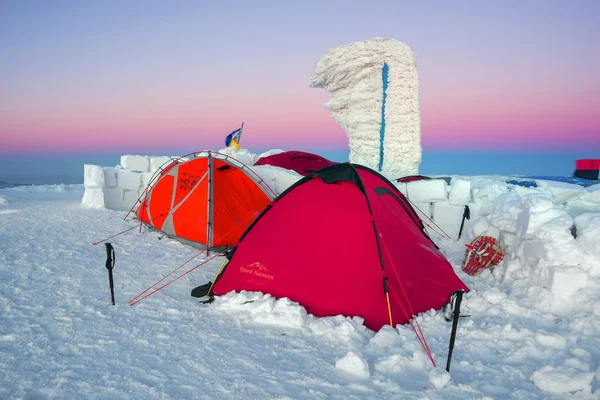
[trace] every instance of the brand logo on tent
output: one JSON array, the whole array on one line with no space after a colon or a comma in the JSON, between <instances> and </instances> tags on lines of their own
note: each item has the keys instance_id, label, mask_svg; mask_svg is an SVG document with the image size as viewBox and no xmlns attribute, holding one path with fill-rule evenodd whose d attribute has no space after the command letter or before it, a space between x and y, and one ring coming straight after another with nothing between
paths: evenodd
<instances>
[{"instance_id":1,"label":"brand logo on tent","mask_svg":"<svg viewBox=\"0 0 600 400\"><path fill-rule=\"evenodd\" d=\"M273 280L274 277L269 269L257 261L257 262L252 263L245 266L240 266L240 272L243 273L249 274L265 279Z\"/></svg>"},{"instance_id":2,"label":"brand logo on tent","mask_svg":"<svg viewBox=\"0 0 600 400\"><path fill-rule=\"evenodd\" d=\"M200 179L200 175L192 174L184 172L179 180L179 190L181 190L188 191L192 189Z\"/></svg>"}]
</instances>

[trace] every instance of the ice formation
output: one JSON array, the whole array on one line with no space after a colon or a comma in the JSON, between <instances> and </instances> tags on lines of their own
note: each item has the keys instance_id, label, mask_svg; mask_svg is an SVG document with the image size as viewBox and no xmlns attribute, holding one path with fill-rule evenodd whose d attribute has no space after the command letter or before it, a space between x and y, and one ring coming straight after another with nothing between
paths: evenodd
<instances>
[{"instance_id":1,"label":"ice formation","mask_svg":"<svg viewBox=\"0 0 600 400\"><path fill-rule=\"evenodd\" d=\"M331 95L331 100L323 106L329 109L334 120L338 122L348 135L350 151L350 161L367 166L382 173L389 178L398 178L404 176L417 174L421 160L421 144L419 92L419 82L414 53L410 47L396 39L377 38L370 40L351 43L330 50L316 62L310 81L312 87L326 89Z\"/></svg>"}]
</instances>

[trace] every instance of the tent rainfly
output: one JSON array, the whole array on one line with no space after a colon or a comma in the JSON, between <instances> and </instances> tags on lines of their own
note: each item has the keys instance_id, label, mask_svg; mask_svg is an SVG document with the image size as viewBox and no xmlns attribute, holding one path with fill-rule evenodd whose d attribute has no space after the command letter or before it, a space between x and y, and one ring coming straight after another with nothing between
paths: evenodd
<instances>
[{"instance_id":1,"label":"tent rainfly","mask_svg":"<svg viewBox=\"0 0 600 400\"><path fill-rule=\"evenodd\" d=\"M177 159L159 171L152 180L141 203L136 212L138 219L171 237L193 245L199 245L210 249L221 248L235 244L242 234L272 200L276 196L262 179L248 167L231 157L216 152L206 151Z\"/></svg>"}]
</instances>

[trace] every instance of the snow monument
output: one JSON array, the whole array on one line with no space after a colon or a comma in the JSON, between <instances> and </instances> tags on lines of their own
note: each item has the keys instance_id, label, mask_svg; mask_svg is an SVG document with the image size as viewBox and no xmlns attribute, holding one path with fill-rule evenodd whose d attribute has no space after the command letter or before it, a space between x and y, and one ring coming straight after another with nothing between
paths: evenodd
<instances>
[{"instance_id":1,"label":"snow monument","mask_svg":"<svg viewBox=\"0 0 600 400\"><path fill-rule=\"evenodd\" d=\"M422 151L421 146L419 93L419 83L414 53L410 47L396 39L376 38L370 40L351 43L330 50L316 62L311 78L310 87L323 88L330 93L331 99L323 106L331 111L332 118L339 123L348 135L351 162L367 166L381 173L391 179L418 174Z\"/></svg>"}]
</instances>

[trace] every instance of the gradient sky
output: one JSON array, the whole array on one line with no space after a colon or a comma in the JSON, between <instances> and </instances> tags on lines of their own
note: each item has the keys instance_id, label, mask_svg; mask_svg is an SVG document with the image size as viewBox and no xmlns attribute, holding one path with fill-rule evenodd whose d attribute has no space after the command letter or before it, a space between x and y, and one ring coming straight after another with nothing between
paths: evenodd
<instances>
[{"instance_id":1,"label":"gradient sky","mask_svg":"<svg viewBox=\"0 0 600 400\"><path fill-rule=\"evenodd\" d=\"M376 1L176 1L138 0L118 1L4 0L0 4L0 159L27 155L62 156L81 154L176 154L222 146L224 136L245 121L243 145L251 150L277 148L348 153L347 136L322 106L329 98L328 92L307 86L315 61L330 48L379 36L399 39L415 50L421 87L422 141L425 156L447 152L549 154L541 163L552 165L553 154L600 158L600 1Z\"/></svg>"}]
</instances>

